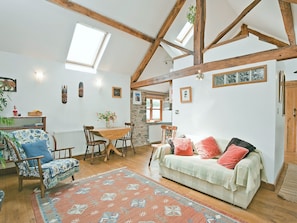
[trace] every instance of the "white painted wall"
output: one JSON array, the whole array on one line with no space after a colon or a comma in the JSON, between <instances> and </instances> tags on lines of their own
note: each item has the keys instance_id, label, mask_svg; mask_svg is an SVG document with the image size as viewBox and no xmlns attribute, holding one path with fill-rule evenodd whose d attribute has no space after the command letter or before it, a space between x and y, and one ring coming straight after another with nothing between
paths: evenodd
<instances>
[{"instance_id":1,"label":"white painted wall","mask_svg":"<svg viewBox=\"0 0 297 223\"><path fill-rule=\"evenodd\" d=\"M284 117L281 113L282 109L281 105L278 101L278 83L277 78L279 70L285 69L286 73L288 67L292 67L292 63L288 61L280 63L275 61L268 61L263 63L259 63L219 70L205 73L205 78L201 81L195 79L195 75L183 78L177 79L173 81L173 124L178 126L178 135L182 134L199 135L204 137L211 135L215 137L230 139L233 137L238 137L251 143L263 152L264 161L268 182L274 184L284 160ZM216 88L212 88L212 74L226 72L239 69L252 67L267 64L267 82L258 83ZM251 37L232 44L224 45L223 47L215 48L205 54L205 61L211 61L225 58L243 55L245 51L251 54L254 48L255 52L260 50L271 49L271 47ZM189 86L192 87L192 103L180 103L180 88ZM192 58L188 57L174 62L174 69L178 70L192 65Z\"/></svg>"},{"instance_id":2,"label":"white painted wall","mask_svg":"<svg viewBox=\"0 0 297 223\"><path fill-rule=\"evenodd\" d=\"M17 92L11 92L7 94L10 98L7 109L0 115L7 116L12 116L12 111L13 105L16 105L20 113L25 117L28 111L38 109L42 111L43 115L47 117L47 131L54 133L57 137L59 146L75 146L74 155L83 154L85 150L85 141L82 129L83 124L92 125L99 127L104 127L106 123L97 120L96 113L108 110L115 111L118 117L114 125L123 125L125 121L130 121L130 77L124 75L112 73L100 72L93 74L72 71L64 69L64 64L50 61L40 60L4 52L0 52L0 76L13 78L17 78ZM61 85L68 85L68 100L67 104L62 104L61 99ZM112 98L112 86L122 87L122 98ZM43 81L39 82L35 80L34 73L39 70L44 72L45 77ZM79 82L84 82L84 97L78 97L78 86ZM98 78L101 82L101 87L95 86Z\"/></svg>"}]
</instances>

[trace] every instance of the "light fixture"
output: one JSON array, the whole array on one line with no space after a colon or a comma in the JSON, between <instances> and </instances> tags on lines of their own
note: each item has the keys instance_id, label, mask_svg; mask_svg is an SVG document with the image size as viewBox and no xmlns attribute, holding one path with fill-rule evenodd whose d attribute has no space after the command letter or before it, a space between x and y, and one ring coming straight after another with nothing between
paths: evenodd
<instances>
[{"instance_id":1,"label":"light fixture","mask_svg":"<svg viewBox=\"0 0 297 223\"><path fill-rule=\"evenodd\" d=\"M196 75L196 79L199 80L203 80L204 78L204 74L200 71L202 70L198 70L198 73Z\"/></svg>"},{"instance_id":2,"label":"light fixture","mask_svg":"<svg viewBox=\"0 0 297 223\"><path fill-rule=\"evenodd\" d=\"M37 81L41 82L43 80L44 76L43 72L41 71L36 71L35 73L35 77Z\"/></svg>"}]
</instances>

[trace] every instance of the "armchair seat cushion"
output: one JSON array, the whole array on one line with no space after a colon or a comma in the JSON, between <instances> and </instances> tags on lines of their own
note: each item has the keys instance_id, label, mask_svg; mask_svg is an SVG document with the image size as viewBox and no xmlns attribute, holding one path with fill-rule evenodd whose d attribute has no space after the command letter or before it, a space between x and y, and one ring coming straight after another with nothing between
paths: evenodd
<instances>
[{"instance_id":1,"label":"armchair seat cushion","mask_svg":"<svg viewBox=\"0 0 297 223\"><path fill-rule=\"evenodd\" d=\"M68 158L66 159L60 159L54 160L48 163L42 164L43 174L43 182L46 188L51 188L55 186L58 182L63 180L71 176L76 172L78 172L79 168L79 161L76 159L72 158Z\"/></svg>"}]
</instances>

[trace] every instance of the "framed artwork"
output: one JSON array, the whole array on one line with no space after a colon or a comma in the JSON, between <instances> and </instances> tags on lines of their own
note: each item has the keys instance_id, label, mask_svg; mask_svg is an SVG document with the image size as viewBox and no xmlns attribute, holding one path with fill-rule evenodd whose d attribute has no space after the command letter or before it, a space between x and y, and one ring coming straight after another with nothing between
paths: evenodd
<instances>
[{"instance_id":1,"label":"framed artwork","mask_svg":"<svg viewBox=\"0 0 297 223\"><path fill-rule=\"evenodd\" d=\"M245 84L261 82L266 82L267 80L267 67L265 64L264 66L254 67L251 68L238 70L225 73L214 74L212 83L214 88L228 86L241 84Z\"/></svg>"},{"instance_id":2,"label":"framed artwork","mask_svg":"<svg viewBox=\"0 0 297 223\"><path fill-rule=\"evenodd\" d=\"M17 90L17 84L16 79L8 78L4 77L0 77L0 87L2 90L3 91L16 92Z\"/></svg>"},{"instance_id":3,"label":"framed artwork","mask_svg":"<svg viewBox=\"0 0 297 223\"><path fill-rule=\"evenodd\" d=\"M143 104L142 103L141 91L133 91L133 104L139 105Z\"/></svg>"},{"instance_id":4,"label":"framed artwork","mask_svg":"<svg viewBox=\"0 0 297 223\"><path fill-rule=\"evenodd\" d=\"M192 102L192 91L191 87L182 87L184 88L180 88L180 99L181 103L188 103Z\"/></svg>"},{"instance_id":5,"label":"framed artwork","mask_svg":"<svg viewBox=\"0 0 297 223\"><path fill-rule=\"evenodd\" d=\"M112 87L112 97L115 98L121 98L122 96L122 89L119 87Z\"/></svg>"}]
</instances>

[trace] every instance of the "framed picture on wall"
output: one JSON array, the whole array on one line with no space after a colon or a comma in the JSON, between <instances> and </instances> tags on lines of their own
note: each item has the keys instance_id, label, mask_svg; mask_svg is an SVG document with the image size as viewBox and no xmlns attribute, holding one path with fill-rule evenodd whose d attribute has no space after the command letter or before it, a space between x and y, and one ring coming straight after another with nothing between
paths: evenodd
<instances>
[{"instance_id":1,"label":"framed picture on wall","mask_svg":"<svg viewBox=\"0 0 297 223\"><path fill-rule=\"evenodd\" d=\"M184 88L180 88L180 99L181 103L188 103L192 102L192 91L191 87L182 87Z\"/></svg>"},{"instance_id":2,"label":"framed picture on wall","mask_svg":"<svg viewBox=\"0 0 297 223\"><path fill-rule=\"evenodd\" d=\"M112 97L115 98L121 98L122 96L122 89L119 87L112 87Z\"/></svg>"},{"instance_id":3,"label":"framed picture on wall","mask_svg":"<svg viewBox=\"0 0 297 223\"><path fill-rule=\"evenodd\" d=\"M141 91L133 91L133 104L139 105L143 104L142 103Z\"/></svg>"}]
</instances>

